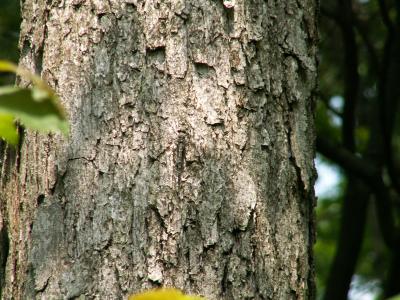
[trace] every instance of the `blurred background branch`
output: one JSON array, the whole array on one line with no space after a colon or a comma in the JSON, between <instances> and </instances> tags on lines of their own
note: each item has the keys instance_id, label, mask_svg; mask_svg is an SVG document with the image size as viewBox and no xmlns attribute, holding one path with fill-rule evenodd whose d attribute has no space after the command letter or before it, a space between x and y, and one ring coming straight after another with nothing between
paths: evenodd
<instances>
[{"instance_id":1,"label":"blurred background branch","mask_svg":"<svg viewBox=\"0 0 400 300\"><path fill-rule=\"evenodd\" d=\"M316 251L319 298L327 300L340 299L384 299L400 293L400 242L398 225L400 220L399 207L400 186L399 182L400 144L399 128L400 72L400 1L344 0L329 0L321 2L320 30L321 34L320 67L320 99L317 110L317 151L324 156L326 162L340 166L342 183L334 197L320 197L318 209L318 233ZM332 114L331 105L339 102L335 109L338 113ZM354 293L364 288L364 295ZM349 293L351 286L353 291Z\"/></svg>"}]
</instances>

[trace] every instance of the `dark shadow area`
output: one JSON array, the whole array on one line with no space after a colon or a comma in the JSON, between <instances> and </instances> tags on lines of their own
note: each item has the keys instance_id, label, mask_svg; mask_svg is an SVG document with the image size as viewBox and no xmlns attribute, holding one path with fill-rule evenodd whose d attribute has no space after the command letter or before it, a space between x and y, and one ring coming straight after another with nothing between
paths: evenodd
<instances>
[{"instance_id":1,"label":"dark shadow area","mask_svg":"<svg viewBox=\"0 0 400 300\"><path fill-rule=\"evenodd\" d=\"M18 44L19 32L21 20L20 11L20 5L19 0L1 0L0 3L0 60L7 60L12 61L16 63L19 57ZM0 73L0 85L11 84L15 83L15 76L9 73Z\"/></svg>"},{"instance_id":2,"label":"dark shadow area","mask_svg":"<svg viewBox=\"0 0 400 300\"><path fill-rule=\"evenodd\" d=\"M5 226L0 229L0 297L1 299L3 287L5 282L5 272L7 260L9 249L9 240L7 228Z\"/></svg>"}]
</instances>

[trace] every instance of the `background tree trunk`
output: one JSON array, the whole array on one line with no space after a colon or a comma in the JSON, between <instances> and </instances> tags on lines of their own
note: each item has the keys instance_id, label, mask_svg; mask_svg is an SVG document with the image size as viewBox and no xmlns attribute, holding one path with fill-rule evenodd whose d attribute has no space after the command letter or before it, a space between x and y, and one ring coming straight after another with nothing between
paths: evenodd
<instances>
[{"instance_id":1,"label":"background tree trunk","mask_svg":"<svg viewBox=\"0 0 400 300\"><path fill-rule=\"evenodd\" d=\"M2 164L0 224L5 241L9 240L6 258L3 283L3 299L121 299L130 293L160 285L173 286L214 299L310 299L314 295L312 249L314 238L313 212L314 154L313 96L316 74L315 46L316 37L314 0L289 1L133 0L57 0L51 1L25 0L23 6L23 19L21 35L21 64L39 73L60 95L70 114L71 134L68 141L52 135L44 137L28 132L18 152L6 154Z\"/></svg>"}]
</instances>

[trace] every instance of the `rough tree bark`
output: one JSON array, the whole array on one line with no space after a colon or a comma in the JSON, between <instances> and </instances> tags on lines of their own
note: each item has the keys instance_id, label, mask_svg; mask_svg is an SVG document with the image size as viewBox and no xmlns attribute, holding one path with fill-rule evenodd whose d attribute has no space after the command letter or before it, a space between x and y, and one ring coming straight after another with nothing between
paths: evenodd
<instances>
[{"instance_id":1,"label":"rough tree bark","mask_svg":"<svg viewBox=\"0 0 400 300\"><path fill-rule=\"evenodd\" d=\"M24 0L20 43L21 64L39 73L59 93L70 115L71 133L68 141L53 135L43 136L27 132L19 150L3 158L1 180L1 214L2 240L8 242L6 261L2 283L4 299L121 299L132 292L159 286L173 286L214 299L311 299L314 295L312 249L314 240L313 219L314 148L313 95L316 80L316 4L314 0L263 1L181 0L86 0Z\"/></svg>"}]
</instances>

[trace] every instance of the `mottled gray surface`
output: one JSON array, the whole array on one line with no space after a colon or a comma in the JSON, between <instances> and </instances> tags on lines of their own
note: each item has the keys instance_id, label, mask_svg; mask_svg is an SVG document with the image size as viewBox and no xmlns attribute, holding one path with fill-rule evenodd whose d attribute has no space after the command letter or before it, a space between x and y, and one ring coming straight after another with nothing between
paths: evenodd
<instances>
[{"instance_id":1,"label":"mottled gray surface","mask_svg":"<svg viewBox=\"0 0 400 300\"><path fill-rule=\"evenodd\" d=\"M161 285L172 286L213 299L310 299L314 294L312 265L314 156L313 101L316 73L315 49L316 38L314 1L210 0L60 0L48 1L24 0L21 40L22 53L21 64L40 73L60 95L70 115L71 131L69 140L56 136L44 137L29 133L21 150L19 170L1 187L8 203L1 213L9 221L10 247L3 299L121 299L132 292Z\"/></svg>"}]
</instances>

